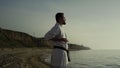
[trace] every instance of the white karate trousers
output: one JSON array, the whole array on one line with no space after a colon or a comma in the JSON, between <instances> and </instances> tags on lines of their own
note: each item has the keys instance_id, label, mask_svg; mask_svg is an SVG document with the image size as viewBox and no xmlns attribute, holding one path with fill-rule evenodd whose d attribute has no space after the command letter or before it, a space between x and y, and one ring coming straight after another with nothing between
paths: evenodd
<instances>
[{"instance_id":1,"label":"white karate trousers","mask_svg":"<svg viewBox=\"0 0 120 68\"><path fill-rule=\"evenodd\" d=\"M55 48L52 53L51 60L51 64L53 68L67 68L68 62L67 52L61 49L59 49Z\"/></svg>"}]
</instances>

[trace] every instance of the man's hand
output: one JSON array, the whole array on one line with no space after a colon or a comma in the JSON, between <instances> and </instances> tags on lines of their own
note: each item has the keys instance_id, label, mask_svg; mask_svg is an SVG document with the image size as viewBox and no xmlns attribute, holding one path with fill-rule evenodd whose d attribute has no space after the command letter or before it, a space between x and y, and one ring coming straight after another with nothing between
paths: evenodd
<instances>
[{"instance_id":1,"label":"man's hand","mask_svg":"<svg viewBox=\"0 0 120 68\"><path fill-rule=\"evenodd\" d=\"M69 41L65 38L61 38L62 41L67 42Z\"/></svg>"}]
</instances>

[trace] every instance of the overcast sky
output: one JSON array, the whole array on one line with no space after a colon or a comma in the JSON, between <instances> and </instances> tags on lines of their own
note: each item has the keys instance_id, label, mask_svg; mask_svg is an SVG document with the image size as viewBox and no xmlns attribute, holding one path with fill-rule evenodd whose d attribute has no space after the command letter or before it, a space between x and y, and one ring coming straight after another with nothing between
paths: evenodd
<instances>
[{"instance_id":1,"label":"overcast sky","mask_svg":"<svg viewBox=\"0 0 120 68\"><path fill-rule=\"evenodd\" d=\"M51 27L56 23L54 15L58 12L64 12L66 19L67 25L64 26L66 33L68 38L71 43L82 44L86 46L90 47L93 49L120 49L120 0L0 0L0 27L2 28L19 31L27 33L36 37L43 37L46 32L51 29Z\"/></svg>"}]
</instances>

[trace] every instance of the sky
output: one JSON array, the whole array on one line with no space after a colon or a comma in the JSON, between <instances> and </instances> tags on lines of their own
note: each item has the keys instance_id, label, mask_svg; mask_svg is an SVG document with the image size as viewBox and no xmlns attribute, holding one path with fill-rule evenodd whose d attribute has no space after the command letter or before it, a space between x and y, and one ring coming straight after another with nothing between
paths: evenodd
<instances>
[{"instance_id":1,"label":"sky","mask_svg":"<svg viewBox=\"0 0 120 68\"><path fill-rule=\"evenodd\" d=\"M7 29L24 32L36 37L44 37L45 33L51 29L54 25L56 23L55 18L55 14L58 12L63 12L65 17L66 17L66 23L68 23L64 26L65 30L66 33L70 43L81 44L82 44L85 46L87 46L93 49L120 49L120 26L119 28L120 22L120 0L0 0L0 27L6 29Z\"/></svg>"}]
</instances>

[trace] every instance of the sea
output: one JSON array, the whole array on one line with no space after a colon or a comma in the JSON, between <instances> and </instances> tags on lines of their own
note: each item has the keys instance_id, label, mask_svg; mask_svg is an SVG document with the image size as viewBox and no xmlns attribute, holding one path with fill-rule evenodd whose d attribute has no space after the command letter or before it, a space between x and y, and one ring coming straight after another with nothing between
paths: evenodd
<instances>
[{"instance_id":1,"label":"sea","mask_svg":"<svg viewBox=\"0 0 120 68\"><path fill-rule=\"evenodd\" d=\"M81 50L79 51L70 51L71 61L68 65L68 68L120 68L120 50Z\"/></svg>"},{"instance_id":2,"label":"sea","mask_svg":"<svg viewBox=\"0 0 120 68\"><path fill-rule=\"evenodd\" d=\"M68 68L120 68L120 50L81 50L79 51L71 51L70 53L71 57L71 61L68 66Z\"/></svg>"}]
</instances>

